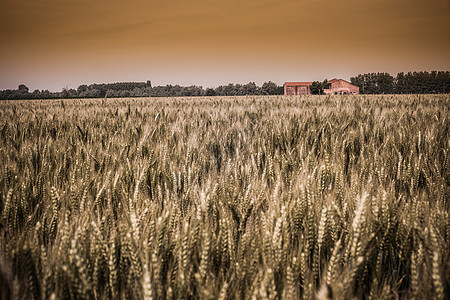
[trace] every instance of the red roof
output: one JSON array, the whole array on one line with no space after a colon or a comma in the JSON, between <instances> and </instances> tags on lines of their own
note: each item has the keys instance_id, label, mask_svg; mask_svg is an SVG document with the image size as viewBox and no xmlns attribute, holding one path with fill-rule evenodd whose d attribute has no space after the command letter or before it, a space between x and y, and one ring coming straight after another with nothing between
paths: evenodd
<instances>
[{"instance_id":1,"label":"red roof","mask_svg":"<svg viewBox=\"0 0 450 300\"><path fill-rule=\"evenodd\" d=\"M339 79L333 78L335 79L328 80L328 83L332 83L338 81L343 81L349 83L347 84L351 84L351 83L343 79Z\"/></svg>"},{"instance_id":2,"label":"red roof","mask_svg":"<svg viewBox=\"0 0 450 300\"><path fill-rule=\"evenodd\" d=\"M288 86L309 86L313 83L311 82L285 82L285 85Z\"/></svg>"}]
</instances>

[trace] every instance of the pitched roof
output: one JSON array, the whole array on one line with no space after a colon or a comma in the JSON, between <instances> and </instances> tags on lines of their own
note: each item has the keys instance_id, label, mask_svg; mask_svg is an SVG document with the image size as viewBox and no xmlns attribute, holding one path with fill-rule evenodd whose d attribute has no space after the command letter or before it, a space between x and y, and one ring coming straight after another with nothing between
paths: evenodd
<instances>
[{"instance_id":1,"label":"pitched roof","mask_svg":"<svg viewBox=\"0 0 450 300\"><path fill-rule=\"evenodd\" d=\"M335 78L327 81L329 82L327 83L332 83L338 81L343 81L349 84L353 85L353 84L343 79L339 79Z\"/></svg>"}]
</instances>

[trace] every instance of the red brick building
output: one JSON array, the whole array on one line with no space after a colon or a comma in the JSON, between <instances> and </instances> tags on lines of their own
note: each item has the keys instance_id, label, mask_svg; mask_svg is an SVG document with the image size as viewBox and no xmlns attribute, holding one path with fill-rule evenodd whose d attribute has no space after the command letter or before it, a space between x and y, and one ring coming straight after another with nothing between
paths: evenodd
<instances>
[{"instance_id":1,"label":"red brick building","mask_svg":"<svg viewBox=\"0 0 450 300\"><path fill-rule=\"evenodd\" d=\"M328 81L328 88L324 90L324 94L359 94L359 87L356 86L342 79L333 79ZM284 95L307 95L311 94L310 85L311 87L312 82L286 82L284 85Z\"/></svg>"},{"instance_id":2,"label":"red brick building","mask_svg":"<svg viewBox=\"0 0 450 300\"><path fill-rule=\"evenodd\" d=\"M359 94L359 87L352 84L342 79L333 79L328 81L328 88L324 90L324 94Z\"/></svg>"},{"instance_id":3,"label":"red brick building","mask_svg":"<svg viewBox=\"0 0 450 300\"><path fill-rule=\"evenodd\" d=\"M284 85L284 95L307 95L311 94L310 87L312 83L313 82L286 82Z\"/></svg>"}]
</instances>

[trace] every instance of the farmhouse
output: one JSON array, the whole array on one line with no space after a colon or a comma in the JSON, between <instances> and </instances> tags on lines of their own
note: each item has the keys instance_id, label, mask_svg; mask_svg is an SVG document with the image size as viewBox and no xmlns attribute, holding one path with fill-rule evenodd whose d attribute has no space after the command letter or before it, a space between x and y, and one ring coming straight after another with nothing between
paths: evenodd
<instances>
[{"instance_id":1,"label":"farmhouse","mask_svg":"<svg viewBox=\"0 0 450 300\"><path fill-rule=\"evenodd\" d=\"M328 88L324 89L324 94L359 94L359 87L356 86L342 79L332 79L327 81L327 87ZM284 85L284 95L308 95L312 93L310 87L313 82L286 82Z\"/></svg>"}]
</instances>

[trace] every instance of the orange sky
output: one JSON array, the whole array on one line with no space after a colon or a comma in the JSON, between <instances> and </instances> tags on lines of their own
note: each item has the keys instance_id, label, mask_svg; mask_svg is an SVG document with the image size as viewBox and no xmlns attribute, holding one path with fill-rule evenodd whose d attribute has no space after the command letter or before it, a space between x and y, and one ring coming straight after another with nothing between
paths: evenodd
<instances>
[{"instance_id":1,"label":"orange sky","mask_svg":"<svg viewBox=\"0 0 450 300\"><path fill-rule=\"evenodd\" d=\"M230 83L246 83L253 80L258 84L271 80L281 85L284 81L309 81L337 77L347 79L360 73L375 72L388 72L395 76L399 71L450 70L450 0L282 0L234 0L222 1L192 0L188 1L174 0L161 1L143 0L0 0L0 89L15 88L23 82L31 89L45 89L59 91L64 87L76 88L79 84L90 83L151 80L154 85L176 84L185 85L195 84L210 87Z\"/></svg>"}]
</instances>

